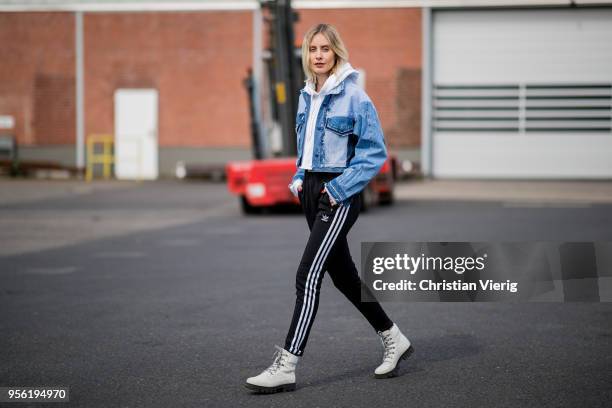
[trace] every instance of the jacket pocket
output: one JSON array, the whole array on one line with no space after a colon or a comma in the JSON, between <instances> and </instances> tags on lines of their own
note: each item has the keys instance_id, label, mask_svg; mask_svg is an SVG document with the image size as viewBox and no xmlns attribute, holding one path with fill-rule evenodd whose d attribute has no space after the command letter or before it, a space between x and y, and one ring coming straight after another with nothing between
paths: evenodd
<instances>
[{"instance_id":1,"label":"jacket pocket","mask_svg":"<svg viewBox=\"0 0 612 408\"><path fill-rule=\"evenodd\" d=\"M338 116L334 116L326 118L326 127L337 134L341 136L347 136L353 133L354 125L354 120L352 117Z\"/></svg>"},{"instance_id":2,"label":"jacket pocket","mask_svg":"<svg viewBox=\"0 0 612 408\"><path fill-rule=\"evenodd\" d=\"M334 207L331 204L331 202L327 193L320 193L320 195L318 201L318 210L328 214L330 214L334 211Z\"/></svg>"}]
</instances>

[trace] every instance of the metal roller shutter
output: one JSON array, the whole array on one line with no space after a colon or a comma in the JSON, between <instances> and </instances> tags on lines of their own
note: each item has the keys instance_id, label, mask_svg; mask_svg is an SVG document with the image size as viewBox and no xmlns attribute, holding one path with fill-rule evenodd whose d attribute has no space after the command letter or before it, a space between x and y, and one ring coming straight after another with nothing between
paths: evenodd
<instances>
[{"instance_id":1,"label":"metal roller shutter","mask_svg":"<svg viewBox=\"0 0 612 408\"><path fill-rule=\"evenodd\" d=\"M559 178L612 178L612 9L527 9L523 10L442 10L433 12L432 39L433 43L432 128L433 176L438 177L492 178Z\"/></svg>"}]
</instances>

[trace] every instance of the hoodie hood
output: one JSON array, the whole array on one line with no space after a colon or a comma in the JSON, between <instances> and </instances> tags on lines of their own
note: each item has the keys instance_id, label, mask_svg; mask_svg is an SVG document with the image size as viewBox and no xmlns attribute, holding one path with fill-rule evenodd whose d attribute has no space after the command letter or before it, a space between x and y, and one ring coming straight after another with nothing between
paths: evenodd
<instances>
[{"instance_id":1,"label":"hoodie hood","mask_svg":"<svg viewBox=\"0 0 612 408\"><path fill-rule=\"evenodd\" d=\"M336 70L336 72L328 77L318 95L324 95L329 93L337 87L347 78L353 74L358 75L358 71L353 68L348 62L346 62ZM311 80L307 80L304 88L305 92L311 95L318 94L315 90L314 84Z\"/></svg>"}]
</instances>

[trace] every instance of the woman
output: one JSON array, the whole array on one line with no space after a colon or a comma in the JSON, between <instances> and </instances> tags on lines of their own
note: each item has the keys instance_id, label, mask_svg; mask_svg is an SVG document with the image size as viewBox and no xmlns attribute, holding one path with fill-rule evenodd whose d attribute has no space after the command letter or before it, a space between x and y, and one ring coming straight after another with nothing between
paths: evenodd
<instances>
[{"instance_id":1,"label":"woman","mask_svg":"<svg viewBox=\"0 0 612 408\"><path fill-rule=\"evenodd\" d=\"M367 95L356 83L358 73L348 62L348 53L336 29L329 24L318 24L307 31L302 44L302 65L307 78L306 85L300 94L296 125L298 152L297 171L289 187L293 194L299 197L310 231L310 236L297 271L295 308L284 348L278 348L273 364L257 376L248 378L245 385L250 389L265 393L295 390L295 367L303 352L318 308L320 288L325 270L329 273L335 286L356 306L380 336L384 349L383 362L375 371L375 378L386 378L396 375L399 360L406 358L414 351L409 341L385 313L378 302L360 302L361 290L368 290L361 281L350 254L346 236L360 213L360 192L377 173L387 157L382 131L375 108Z\"/></svg>"}]
</instances>

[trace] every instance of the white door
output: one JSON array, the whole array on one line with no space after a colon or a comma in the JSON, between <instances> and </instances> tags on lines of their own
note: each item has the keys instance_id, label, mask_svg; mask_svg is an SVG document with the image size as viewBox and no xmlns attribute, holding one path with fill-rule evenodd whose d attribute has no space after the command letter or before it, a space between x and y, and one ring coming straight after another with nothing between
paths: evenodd
<instances>
[{"instance_id":1,"label":"white door","mask_svg":"<svg viewBox=\"0 0 612 408\"><path fill-rule=\"evenodd\" d=\"M115 174L117 179L127 180L154 179L158 178L158 142L157 138L158 128L158 92L154 89L117 89L114 96L115 110Z\"/></svg>"},{"instance_id":2,"label":"white door","mask_svg":"<svg viewBox=\"0 0 612 408\"><path fill-rule=\"evenodd\" d=\"M499 10L440 10L433 13L432 49L433 72L432 103L432 169L434 177L499 178L612 178L612 9L555 9Z\"/></svg>"}]
</instances>

